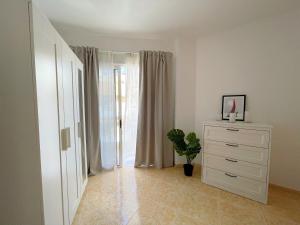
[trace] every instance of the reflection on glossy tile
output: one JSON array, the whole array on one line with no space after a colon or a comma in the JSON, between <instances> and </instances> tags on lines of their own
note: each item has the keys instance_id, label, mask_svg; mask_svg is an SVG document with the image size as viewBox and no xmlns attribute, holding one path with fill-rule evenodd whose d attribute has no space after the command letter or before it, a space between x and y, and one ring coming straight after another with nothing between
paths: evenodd
<instances>
[{"instance_id":1,"label":"reflection on glossy tile","mask_svg":"<svg viewBox=\"0 0 300 225\"><path fill-rule=\"evenodd\" d=\"M264 205L256 202L218 189L201 183L200 178L200 168L196 166L193 177L184 177L182 167L175 167L166 169L144 169L125 168L102 172L96 176L90 178L85 192L74 220L73 225L300 225L300 196L299 192L294 192L278 187L270 187L269 196L269 205Z\"/></svg>"}]
</instances>

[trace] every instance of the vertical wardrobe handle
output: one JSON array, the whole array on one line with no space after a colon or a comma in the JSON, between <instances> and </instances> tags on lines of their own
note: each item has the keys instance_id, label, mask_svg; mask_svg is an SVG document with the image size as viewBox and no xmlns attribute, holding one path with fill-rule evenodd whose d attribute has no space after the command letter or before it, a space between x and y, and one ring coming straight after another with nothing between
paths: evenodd
<instances>
[{"instance_id":1,"label":"vertical wardrobe handle","mask_svg":"<svg viewBox=\"0 0 300 225\"><path fill-rule=\"evenodd\" d=\"M63 151L67 151L69 147L70 148L71 147L70 134L70 128L68 127L69 128L65 128L61 130L61 141L62 149Z\"/></svg>"},{"instance_id":2,"label":"vertical wardrobe handle","mask_svg":"<svg viewBox=\"0 0 300 225\"><path fill-rule=\"evenodd\" d=\"M81 133L82 129L81 128L81 122L77 122L77 128L78 138L81 138L82 134Z\"/></svg>"}]
</instances>

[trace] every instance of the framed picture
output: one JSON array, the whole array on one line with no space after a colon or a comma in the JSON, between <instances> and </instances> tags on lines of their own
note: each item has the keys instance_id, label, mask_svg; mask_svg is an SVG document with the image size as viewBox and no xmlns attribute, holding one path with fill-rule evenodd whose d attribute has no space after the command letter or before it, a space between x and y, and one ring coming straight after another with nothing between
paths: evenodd
<instances>
[{"instance_id":1,"label":"framed picture","mask_svg":"<svg viewBox=\"0 0 300 225\"><path fill-rule=\"evenodd\" d=\"M222 120L229 120L229 117L230 113L236 113L236 120L239 121L244 121L245 117L246 96L247 95L223 95L222 98Z\"/></svg>"}]
</instances>

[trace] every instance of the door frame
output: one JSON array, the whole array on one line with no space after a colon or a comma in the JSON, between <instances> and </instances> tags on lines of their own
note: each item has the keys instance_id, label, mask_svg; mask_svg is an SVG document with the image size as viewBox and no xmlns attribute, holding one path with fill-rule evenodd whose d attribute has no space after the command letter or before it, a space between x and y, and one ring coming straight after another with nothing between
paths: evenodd
<instances>
[{"instance_id":1,"label":"door frame","mask_svg":"<svg viewBox=\"0 0 300 225\"><path fill-rule=\"evenodd\" d=\"M119 66L115 64L114 68L115 92L116 106L118 110L118 112L116 116L117 120L116 119L117 123L116 125L117 127L116 132L118 133L119 137L119 141L120 142L116 143L116 166L118 167L122 167L123 165L123 140L122 135L123 137L122 118L122 108L121 81L121 71ZM116 86L117 84L118 86L118 87ZM118 79L118 84L117 82Z\"/></svg>"}]
</instances>

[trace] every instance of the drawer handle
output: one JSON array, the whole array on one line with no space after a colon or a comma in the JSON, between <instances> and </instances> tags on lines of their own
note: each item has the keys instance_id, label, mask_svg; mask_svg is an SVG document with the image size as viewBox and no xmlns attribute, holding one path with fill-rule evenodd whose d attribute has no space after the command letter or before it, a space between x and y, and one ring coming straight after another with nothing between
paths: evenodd
<instances>
[{"instance_id":1,"label":"drawer handle","mask_svg":"<svg viewBox=\"0 0 300 225\"><path fill-rule=\"evenodd\" d=\"M226 158L225 160L229 161L230 162L235 162L235 163L239 161L231 159Z\"/></svg>"},{"instance_id":2,"label":"drawer handle","mask_svg":"<svg viewBox=\"0 0 300 225\"><path fill-rule=\"evenodd\" d=\"M230 144L226 143L227 146L234 147L239 147L239 145L237 144Z\"/></svg>"},{"instance_id":3,"label":"drawer handle","mask_svg":"<svg viewBox=\"0 0 300 225\"><path fill-rule=\"evenodd\" d=\"M230 177L233 178L238 178L236 177L238 176L234 175L228 173L225 173L225 175Z\"/></svg>"},{"instance_id":4,"label":"drawer handle","mask_svg":"<svg viewBox=\"0 0 300 225\"><path fill-rule=\"evenodd\" d=\"M238 129L228 128L225 130L230 131L238 132L240 130Z\"/></svg>"}]
</instances>

